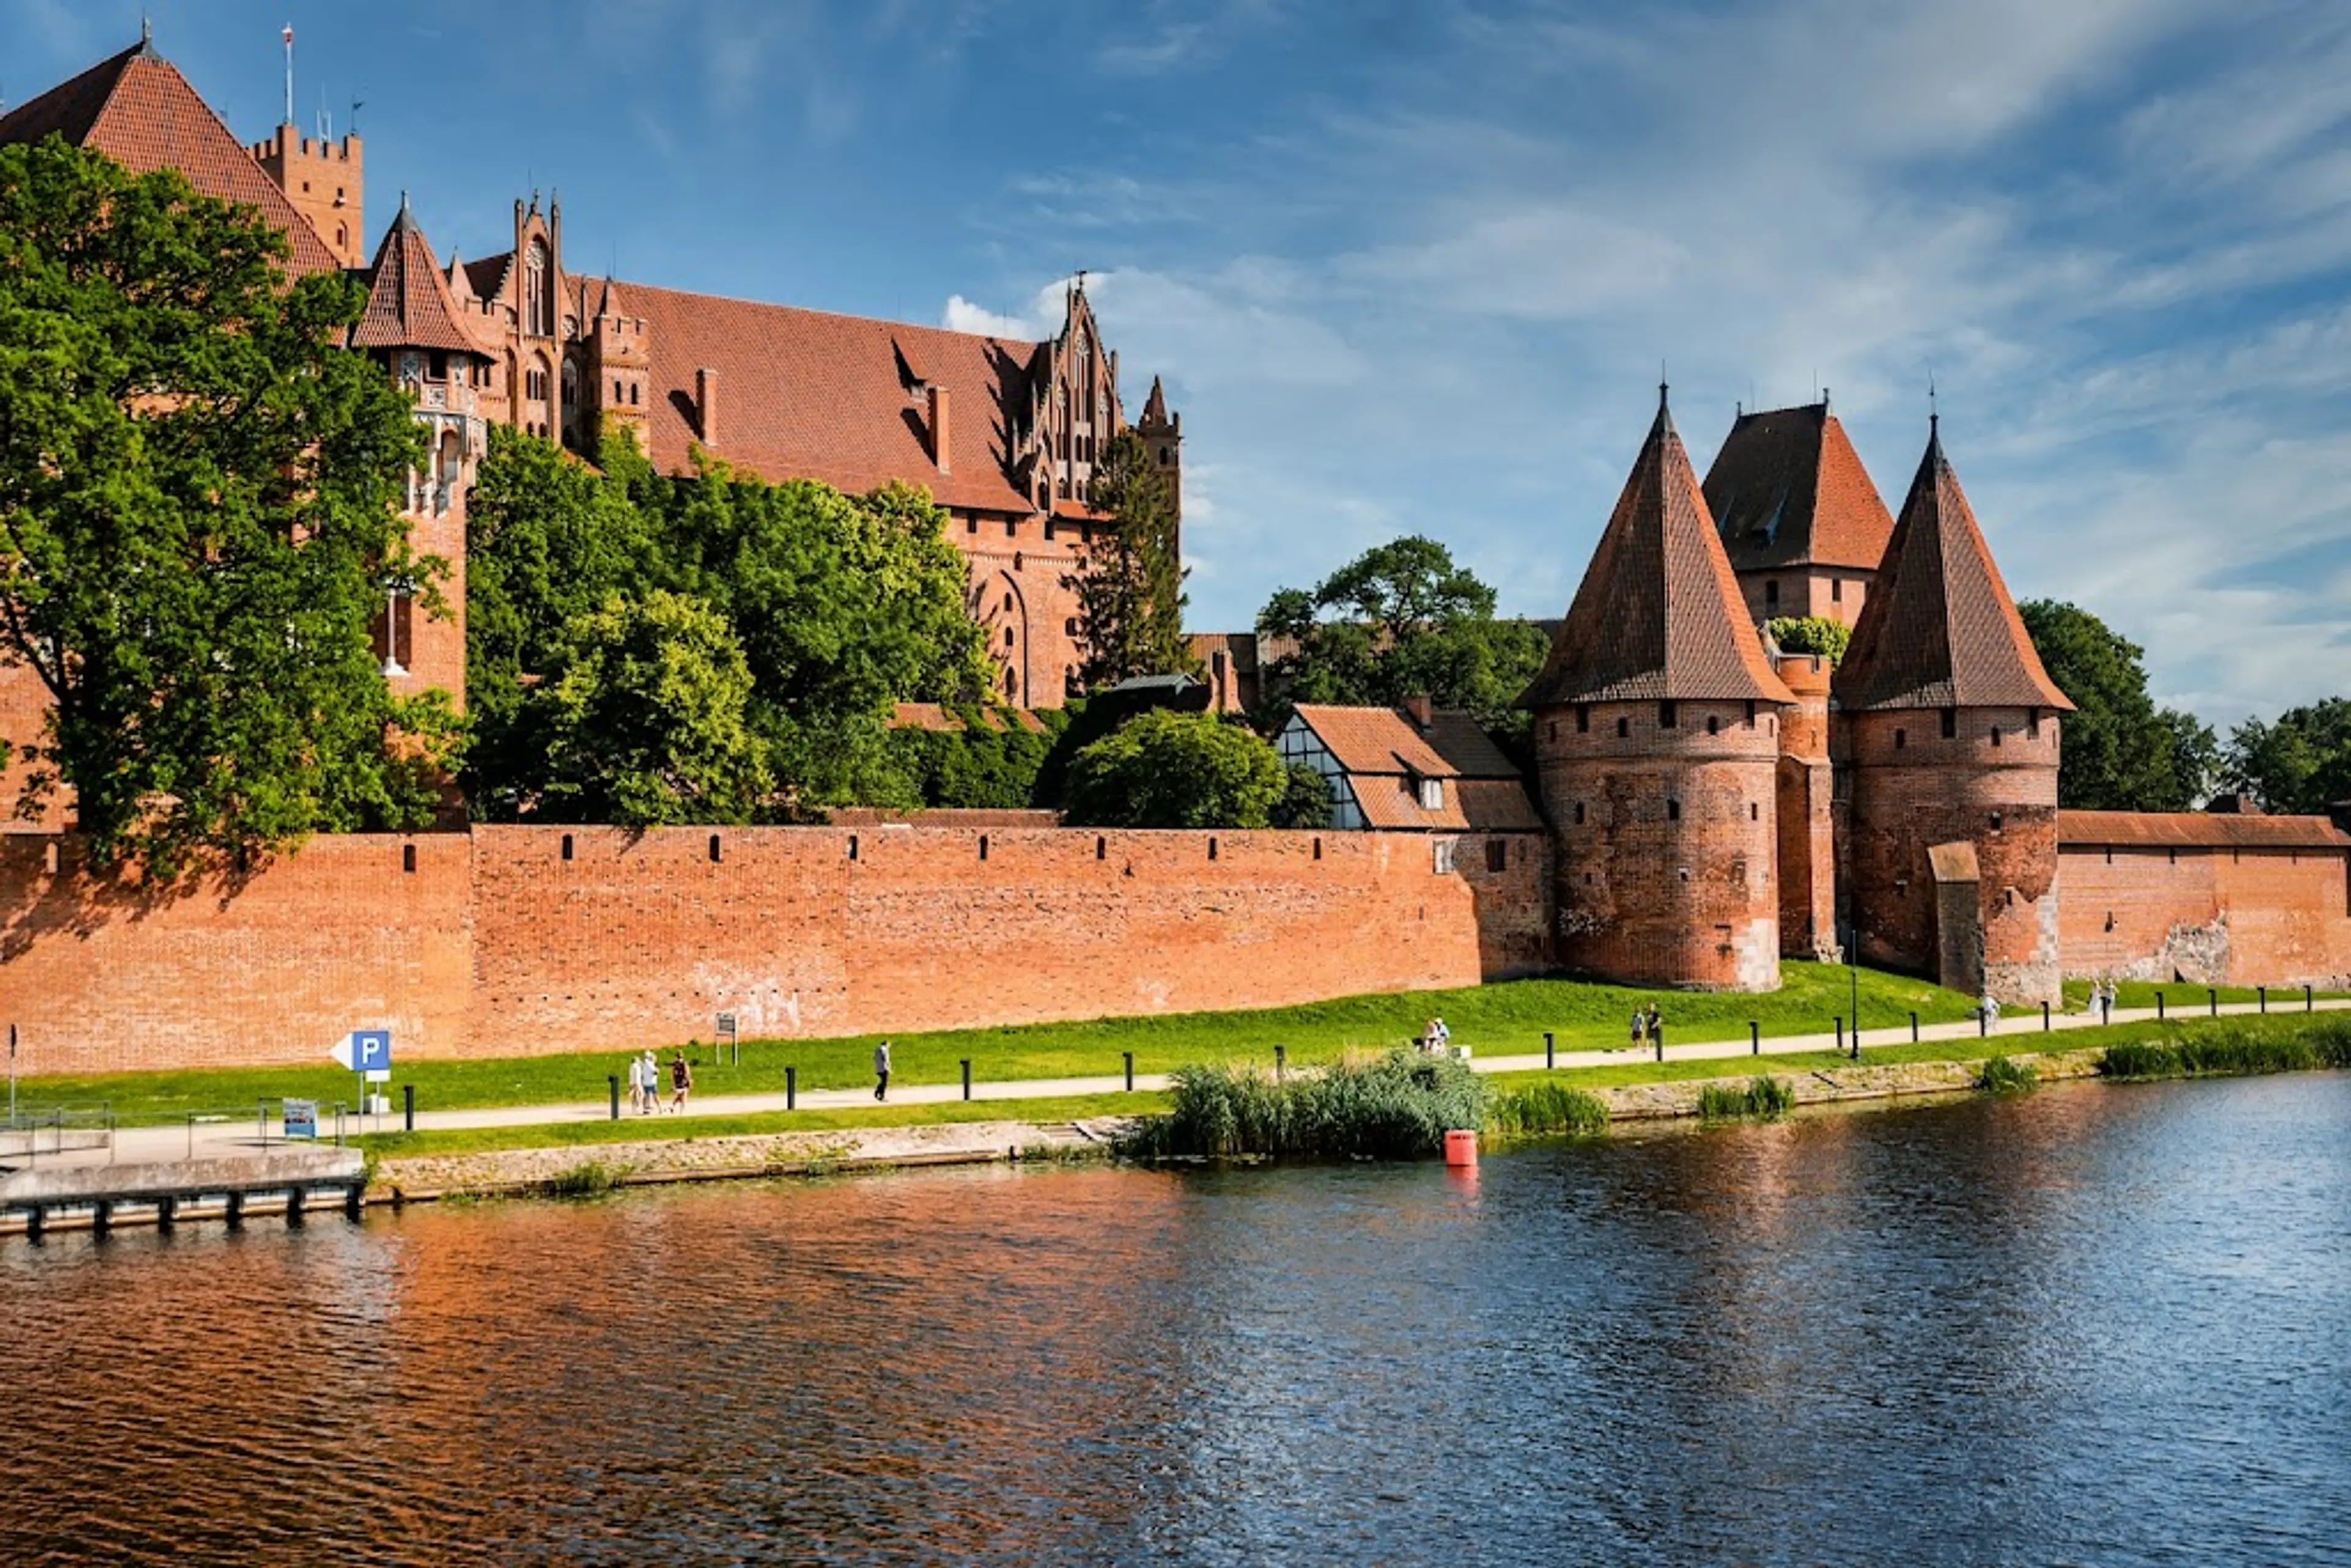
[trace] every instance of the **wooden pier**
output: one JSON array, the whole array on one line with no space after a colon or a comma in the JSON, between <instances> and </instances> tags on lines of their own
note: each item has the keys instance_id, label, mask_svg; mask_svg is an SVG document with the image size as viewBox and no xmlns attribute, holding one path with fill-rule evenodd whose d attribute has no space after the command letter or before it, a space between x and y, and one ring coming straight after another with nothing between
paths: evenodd
<instances>
[{"instance_id":1,"label":"wooden pier","mask_svg":"<svg viewBox=\"0 0 2351 1568\"><path fill-rule=\"evenodd\" d=\"M15 1170L0 1176L0 1235L18 1234L35 1241L52 1231L88 1230L100 1235L122 1226L147 1225L168 1230L179 1224L215 1218L235 1226L249 1217L281 1215L292 1223L315 1207L336 1207L356 1220L367 1185L363 1157L356 1149L282 1148L253 1155L152 1164L52 1166Z\"/></svg>"}]
</instances>

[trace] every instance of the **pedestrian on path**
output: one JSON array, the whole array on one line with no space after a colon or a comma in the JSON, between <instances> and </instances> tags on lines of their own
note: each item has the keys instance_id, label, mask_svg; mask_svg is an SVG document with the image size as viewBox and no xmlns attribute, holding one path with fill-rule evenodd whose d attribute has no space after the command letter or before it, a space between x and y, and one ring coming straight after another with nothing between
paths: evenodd
<instances>
[{"instance_id":1,"label":"pedestrian on path","mask_svg":"<svg viewBox=\"0 0 2351 1568\"><path fill-rule=\"evenodd\" d=\"M1663 1060L1665 1026L1660 1011L1656 1003L1652 1002L1646 1009L1646 1020L1648 1037L1656 1051L1659 1060Z\"/></svg>"},{"instance_id":2,"label":"pedestrian on path","mask_svg":"<svg viewBox=\"0 0 2351 1568\"><path fill-rule=\"evenodd\" d=\"M888 1040L883 1040L876 1046L873 1055L873 1068L877 1080L872 1097L878 1102L884 1102L892 1069L891 1047Z\"/></svg>"},{"instance_id":3,"label":"pedestrian on path","mask_svg":"<svg viewBox=\"0 0 2351 1568\"><path fill-rule=\"evenodd\" d=\"M2096 1001L2102 1023L2111 1024L2116 991L2116 983L2109 979L2099 985L2096 993Z\"/></svg>"},{"instance_id":4,"label":"pedestrian on path","mask_svg":"<svg viewBox=\"0 0 2351 1568\"><path fill-rule=\"evenodd\" d=\"M680 1113L684 1110L693 1083L690 1065L682 1049L674 1056L670 1070L672 1094L669 1111Z\"/></svg>"},{"instance_id":5,"label":"pedestrian on path","mask_svg":"<svg viewBox=\"0 0 2351 1568\"><path fill-rule=\"evenodd\" d=\"M1647 1015L1644 1009L1636 1005L1630 1020L1630 1041L1632 1048L1638 1050L1645 1042L1647 1026Z\"/></svg>"},{"instance_id":6,"label":"pedestrian on path","mask_svg":"<svg viewBox=\"0 0 2351 1568\"><path fill-rule=\"evenodd\" d=\"M642 1060L632 1054L628 1061L626 1076L630 1106L632 1113L642 1113L644 1089Z\"/></svg>"},{"instance_id":7,"label":"pedestrian on path","mask_svg":"<svg viewBox=\"0 0 2351 1568\"><path fill-rule=\"evenodd\" d=\"M661 1070L655 1051L648 1047L643 1053L639 1063L642 1097L639 1111L641 1114L654 1114L661 1107Z\"/></svg>"}]
</instances>

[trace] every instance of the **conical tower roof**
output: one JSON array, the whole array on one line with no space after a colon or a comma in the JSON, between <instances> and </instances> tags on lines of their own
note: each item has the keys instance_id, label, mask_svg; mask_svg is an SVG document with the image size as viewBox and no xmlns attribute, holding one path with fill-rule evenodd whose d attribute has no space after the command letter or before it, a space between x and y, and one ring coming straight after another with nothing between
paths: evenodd
<instances>
[{"instance_id":1,"label":"conical tower roof","mask_svg":"<svg viewBox=\"0 0 2351 1568\"><path fill-rule=\"evenodd\" d=\"M2074 708L2047 674L1977 525L1970 505L1939 444L1938 423L1930 421L1930 438L1834 685L1836 701L1844 711L1980 706Z\"/></svg>"},{"instance_id":2,"label":"conical tower roof","mask_svg":"<svg viewBox=\"0 0 2351 1568\"><path fill-rule=\"evenodd\" d=\"M413 347L479 354L482 350L465 328L448 284L404 198L400 212L380 246L371 269L370 296L362 318L353 333L352 346L363 348Z\"/></svg>"},{"instance_id":3,"label":"conical tower roof","mask_svg":"<svg viewBox=\"0 0 2351 1568\"><path fill-rule=\"evenodd\" d=\"M1160 378L1155 376L1139 423L1144 426L1165 426L1169 422L1169 415Z\"/></svg>"},{"instance_id":4,"label":"conical tower roof","mask_svg":"<svg viewBox=\"0 0 2351 1568\"><path fill-rule=\"evenodd\" d=\"M1523 708L1585 702L1654 700L1757 700L1784 705L1795 700L1771 668L1743 608L1742 599L1661 389L1657 416L1613 511L1541 673L1518 701Z\"/></svg>"},{"instance_id":5,"label":"conical tower roof","mask_svg":"<svg viewBox=\"0 0 2351 1568\"><path fill-rule=\"evenodd\" d=\"M289 236L292 268L298 273L340 270L340 262L314 228L179 71L144 40L0 117L0 142L36 142L55 132L71 143L102 152L136 174L167 168L178 171L200 193L256 208L266 221Z\"/></svg>"}]
</instances>

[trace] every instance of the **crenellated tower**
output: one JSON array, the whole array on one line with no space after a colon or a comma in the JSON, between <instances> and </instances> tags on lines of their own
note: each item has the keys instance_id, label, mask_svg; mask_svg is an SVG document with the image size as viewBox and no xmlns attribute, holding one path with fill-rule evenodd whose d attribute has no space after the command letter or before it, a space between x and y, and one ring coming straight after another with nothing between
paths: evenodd
<instances>
[{"instance_id":1,"label":"crenellated tower","mask_svg":"<svg viewBox=\"0 0 2351 1568\"><path fill-rule=\"evenodd\" d=\"M1849 925L1862 962L1930 975L1953 988L2026 1004L2059 998L2057 794L2061 716L2074 706L2046 674L1931 423L1929 441L1833 689L1837 707L1836 761L1849 805L1844 860Z\"/></svg>"},{"instance_id":2,"label":"crenellated tower","mask_svg":"<svg viewBox=\"0 0 2351 1568\"><path fill-rule=\"evenodd\" d=\"M305 138L291 123L278 126L268 140L250 145L248 152L300 213L347 270L364 266L363 188L364 152L360 139L354 132L338 140Z\"/></svg>"},{"instance_id":3,"label":"crenellated tower","mask_svg":"<svg viewBox=\"0 0 2351 1568\"><path fill-rule=\"evenodd\" d=\"M1774 799L1781 713L1792 701L1742 610L1739 590L1660 387L1660 407L1540 675L1518 702L1531 711L1541 804L1555 844L1557 957L1566 967L1605 978L1715 989L1771 990L1780 984Z\"/></svg>"},{"instance_id":4,"label":"crenellated tower","mask_svg":"<svg viewBox=\"0 0 2351 1568\"><path fill-rule=\"evenodd\" d=\"M592 454L603 430L628 434L642 452L650 457L651 355L648 323L626 311L618 286L609 278L591 291L590 319L583 350L587 371L587 398L593 419L586 450Z\"/></svg>"}]
</instances>

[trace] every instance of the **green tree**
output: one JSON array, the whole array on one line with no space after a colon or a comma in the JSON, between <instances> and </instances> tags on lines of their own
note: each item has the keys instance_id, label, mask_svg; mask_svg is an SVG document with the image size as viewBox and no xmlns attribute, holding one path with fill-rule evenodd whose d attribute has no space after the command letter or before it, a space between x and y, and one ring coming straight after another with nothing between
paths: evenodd
<instances>
[{"instance_id":1,"label":"green tree","mask_svg":"<svg viewBox=\"0 0 2351 1568\"><path fill-rule=\"evenodd\" d=\"M466 660L472 737L463 780L476 817L509 821L545 787L546 705L530 701L529 681L558 667L572 624L616 596L635 600L668 581L662 539L631 490L652 477L632 440L607 435L601 473L547 439L495 425L467 507Z\"/></svg>"},{"instance_id":2,"label":"green tree","mask_svg":"<svg viewBox=\"0 0 2351 1568\"><path fill-rule=\"evenodd\" d=\"M1333 803L1329 782L1318 769L1301 761L1286 765L1283 791L1270 813L1270 825L1279 828L1306 830L1327 828L1331 823Z\"/></svg>"},{"instance_id":3,"label":"green tree","mask_svg":"<svg viewBox=\"0 0 2351 1568\"><path fill-rule=\"evenodd\" d=\"M2314 815L2351 798L2351 698L2329 697L2315 704L2287 709L2272 724L2252 719L2231 731L2221 772L2228 788L2252 794L2267 811Z\"/></svg>"},{"instance_id":4,"label":"green tree","mask_svg":"<svg viewBox=\"0 0 2351 1568\"><path fill-rule=\"evenodd\" d=\"M1091 481L1090 504L1111 519L1088 553L1085 567L1063 581L1078 597L1081 646L1086 649L1080 681L1092 690L1137 675L1197 672L1200 666L1183 638L1182 613L1185 606L1176 518L1165 484L1141 437L1131 429L1121 431L1106 447Z\"/></svg>"},{"instance_id":5,"label":"green tree","mask_svg":"<svg viewBox=\"0 0 2351 1568\"><path fill-rule=\"evenodd\" d=\"M561 669L547 694L547 781L538 809L555 820L648 825L749 821L772 788L764 745L746 723L753 679L743 652L723 616L690 598L657 590L638 602L613 596L567 627Z\"/></svg>"},{"instance_id":6,"label":"green tree","mask_svg":"<svg viewBox=\"0 0 2351 1568\"><path fill-rule=\"evenodd\" d=\"M102 156L52 140L0 148L0 659L31 668L53 706L41 734L8 737L31 764L23 812L69 788L78 825L100 863L137 862L161 882L212 868L242 869L313 831L425 825L456 738L446 699L397 700L386 690L370 630L392 582L420 584L429 611L444 563L413 558L397 503L422 442L406 400L378 366L340 346L365 304L360 289L341 275L288 277L287 242L248 211L198 196L176 172L133 176Z\"/></svg>"},{"instance_id":7,"label":"green tree","mask_svg":"<svg viewBox=\"0 0 2351 1568\"><path fill-rule=\"evenodd\" d=\"M1523 740L1531 717L1511 705L1541 668L1548 646L1540 630L1526 621L1495 619L1496 593L1434 540L1414 535L1374 548L1329 577L1311 593L1295 588L1277 591L1257 620L1259 636L1289 640L1296 648L1272 661L1264 685L1269 697L1256 719L1268 733L1279 728L1297 702L1393 706L1409 695L1426 694L1440 706L1464 708L1505 741Z\"/></svg>"},{"instance_id":8,"label":"green tree","mask_svg":"<svg viewBox=\"0 0 2351 1568\"><path fill-rule=\"evenodd\" d=\"M2019 611L2049 675L2077 706L2063 726L2058 802L2068 809L2165 811L2189 810L2198 803L2205 770L2195 764L2199 746L2209 758L2211 737L2189 714L2158 709L2149 695L2141 649L2108 628L2098 617L2070 604L2043 600L2022 603Z\"/></svg>"},{"instance_id":9,"label":"green tree","mask_svg":"<svg viewBox=\"0 0 2351 1568\"><path fill-rule=\"evenodd\" d=\"M1851 627L1826 616L1777 617L1767 622L1766 631L1773 644L1786 654L1814 654L1827 658L1832 665L1842 662L1851 640Z\"/></svg>"},{"instance_id":10,"label":"green tree","mask_svg":"<svg viewBox=\"0 0 2351 1568\"><path fill-rule=\"evenodd\" d=\"M1140 715L1074 755L1068 773L1065 820L1072 825L1146 828L1262 828L1269 825L1270 811L1283 794L1287 777L1270 745L1249 730L1210 716L1158 709Z\"/></svg>"}]
</instances>

